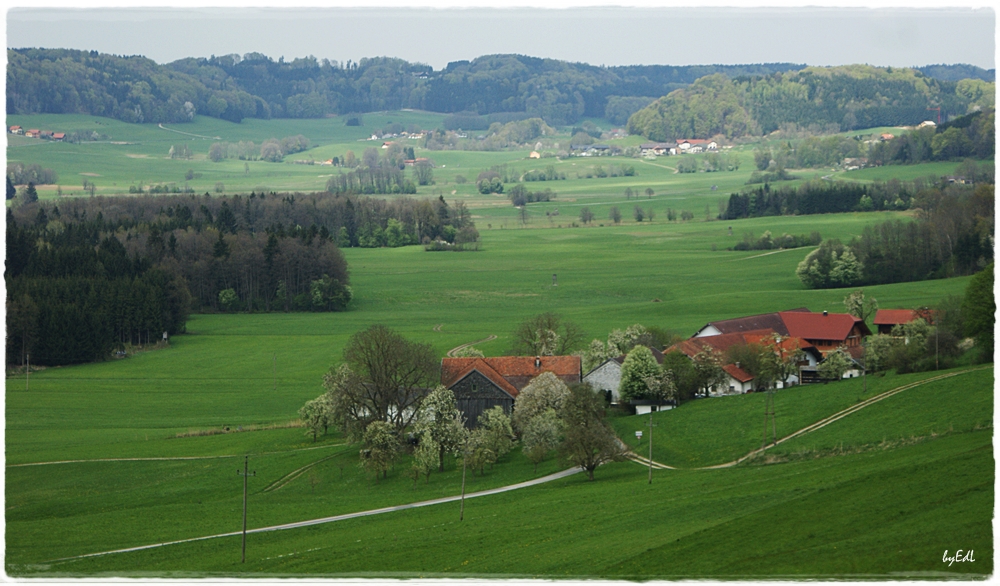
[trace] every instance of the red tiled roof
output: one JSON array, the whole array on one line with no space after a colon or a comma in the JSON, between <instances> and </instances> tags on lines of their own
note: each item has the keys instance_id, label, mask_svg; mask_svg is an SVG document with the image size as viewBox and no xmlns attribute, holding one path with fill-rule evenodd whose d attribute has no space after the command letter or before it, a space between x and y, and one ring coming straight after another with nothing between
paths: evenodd
<instances>
[{"instance_id":1,"label":"red tiled roof","mask_svg":"<svg viewBox=\"0 0 1000 586\"><path fill-rule=\"evenodd\" d=\"M466 376L473 370L477 370L513 396L534 378L543 372L550 372L569 382L579 382L581 374L581 358L577 356L545 356L539 357L508 356L504 357L476 358L442 358L441 381L444 386L450 387ZM536 368L536 358L540 363Z\"/></svg>"},{"instance_id":2,"label":"red tiled roof","mask_svg":"<svg viewBox=\"0 0 1000 586\"><path fill-rule=\"evenodd\" d=\"M864 322L852 315L830 313L825 315L821 313L789 312L778 312L786 327L790 336L811 340L846 340L856 324L860 327L862 334L871 334Z\"/></svg>"},{"instance_id":3,"label":"red tiled roof","mask_svg":"<svg viewBox=\"0 0 1000 586\"><path fill-rule=\"evenodd\" d=\"M483 359L477 358L461 358L457 359L451 358L444 358L442 364L442 384L447 387L450 387L463 379L474 371L477 371L510 395L516 399L519 390L511 384ZM449 378L446 382L445 375L445 368L444 361L448 360L458 360L471 361L464 368L457 372L452 369L449 373Z\"/></svg>"},{"instance_id":4,"label":"red tiled roof","mask_svg":"<svg viewBox=\"0 0 1000 586\"><path fill-rule=\"evenodd\" d=\"M874 325L895 325L908 323L918 318L919 314L916 310L904 309L879 309L874 319Z\"/></svg>"},{"instance_id":5,"label":"red tiled roof","mask_svg":"<svg viewBox=\"0 0 1000 586\"><path fill-rule=\"evenodd\" d=\"M712 326L724 334L746 332L757 330L771 330L782 335L789 335L785 323L782 319L780 313L773 312L769 313L709 322L706 326ZM808 308L803 307L780 312L785 313L797 312L810 313Z\"/></svg>"},{"instance_id":6,"label":"red tiled roof","mask_svg":"<svg viewBox=\"0 0 1000 586\"><path fill-rule=\"evenodd\" d=\"M754 377L734 364L728 364L723 366L723 370L732 377L741 383L745 383L754 379Z\"/></svg>"}]
</instances>

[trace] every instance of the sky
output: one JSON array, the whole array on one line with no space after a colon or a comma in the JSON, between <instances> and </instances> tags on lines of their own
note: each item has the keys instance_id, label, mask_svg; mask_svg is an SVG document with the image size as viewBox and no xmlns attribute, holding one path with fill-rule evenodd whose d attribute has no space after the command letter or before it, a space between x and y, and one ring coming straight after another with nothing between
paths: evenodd
<instances>
[{"instance_id":1,"label":"sky","mask_svg":"<svg viewBox=\"0 0 1000 586\"><path fill-rule=\"evenodd\" d=\"M567 5L540 0L532 8L446 7L440 4L421 8L383 6L378 8L327 7L276 8L271 7L233 8L201 8L179 5L167 8L136 7L134 3L108 8L10 8L6 14L7 48L37 47L82 49L122 55L142 55L162 64L183 58L255 52L287 60L310 55L342 62L377 56L396 57L442 69L447 63L495 53L512 53L600 65L664 64L673 65L787 62L821 66L861 63L897 67L965 63L989 69L995 67L995 11L989 7L941 8L780 6L780 0L771 8L711 5L699 1L699 7ZM386 4L402 0L381 0Z\"/></svg>"}]
</instances>

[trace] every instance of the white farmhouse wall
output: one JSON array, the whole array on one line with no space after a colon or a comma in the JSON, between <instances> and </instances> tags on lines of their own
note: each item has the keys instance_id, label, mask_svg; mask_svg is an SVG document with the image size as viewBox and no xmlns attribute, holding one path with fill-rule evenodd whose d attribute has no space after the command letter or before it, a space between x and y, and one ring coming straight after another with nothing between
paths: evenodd
<instances>
[{"instance_id":1,"label":"white farmhouse wall","mask_svg":"<svg viewBox=\"0 0 1000 586\"><path fill-rule=\"evenodd\" d=\"M600 391L612 391L612 403L617 404L620 398L619 391L619 386L621 378L621 366L616 360L608 360L597 367L583 377L583 382L589 384L594 389Z\"/></svg>"}]
</instances>

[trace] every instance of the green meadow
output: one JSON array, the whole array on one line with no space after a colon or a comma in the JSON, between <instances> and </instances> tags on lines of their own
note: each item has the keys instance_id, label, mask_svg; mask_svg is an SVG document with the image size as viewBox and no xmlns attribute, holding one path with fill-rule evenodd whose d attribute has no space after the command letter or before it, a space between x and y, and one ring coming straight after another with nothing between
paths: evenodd
<instances>
[{"instance_id":1,"label":"green meadow","mask_svg":"<svg viewBox=\"0 0 1000 586\"><path fill-rule=\"evenodd\" d=\"M223 194L244 193L252 190L323 192L328 178L342 169L329 166L299 163L342 157L350 150L360 157L365 148L380 148L383 140L370 140L373 133L392 123L432 130L440 127L445 115L416 111L365 113L362 126L348 127L340 117L311 120L246 120L238 124L202 116L187 124L134 124L86 115L51 114L7 116L7 125L67 132L98 132L103 140L69 144L8 135L7 161L40 165L58 172L58 185L37 186L41 199L86 195L83 180L95 185L97 194L128 194L130 189L159 185L215 194L220 183ZM421 141L401 137L393 140L414 148L417 156L431 158L435 164L433 185L418 187L417 197L445 196L448 200L460 200L481 211L487 223L512 227L521 221L505 195L479 195L474 183L479 172L502 164L519 173L551 167L566 180L524 183L530 191L550 189L558 194L553 206L528 206L531 224L568 225L579 218L579 208L586 206L595 211L595 223L608 222L609 207L618 206L625 221L631 220L636 204L665 219L667 209L692 211L696 218L718 215L720 203L742 188L753 170L753 145L738 145L724 151L741 162L738 171L677 174L678 157L641 158L609 157L529 158L530 149L507 151L426 150ZM302 134L311 141L311 149L287 156L284 162L225 160L215 163L208 159L209 148L213 142L252 141L259 146L264 140ZM826 176L862 181L947 175L954 171L957 163L936 163L845 172L828 169L794 170L797 182ZM542 152L551 154L570 145L569 127L546 139ZM609 172L610 166L633 165L636 175L596 178L598 166ZM641 136L630 136L601 141L624 148L644 142ZM192 152L191 159L169 158L171 146L185 144ZM625 200L626 188L637 192L637 199ZM595 120L600 127L611 128L606 121ZM653 189L653 198L646 198L646 189ZM683 155L698 160L706 155Z\"/></svg>"},{"instance_id":2,"label":"green meadow","mask_svg":"<svg viewBox=\"0 0 1000 586\"><path fill-rule=\"evenodd\" d=\"M431 253L420 247L345 250L355 297L345 313L194 315L168 347L117 360L10 375L6 380L6 572L17 577L412 577L729 578L981 578L993 573L991 520L993 498L992 368L913 387L734 468L693 470L735 459L760 446L764 395L756 394L694 401L655 416L653 459L683 470L656 470L650 486L645 468L629 461L601 467L592 483L582 473L535 487L469 500L462 523L452 503L249 537L247 564L239 563L239 538L228 537L114 555L63 560L96 552L237 531L241 521L242 456L250 455L250 529L457 495L462 471L451 458L444 471L413 483L405 456L384 481L368 477L357 467L358 449L333 432L314 443L296 421L299 406L322 393L322 375L338 363L350 335L375 323L385 324L413 340L430 344L440 356L459 345L497 336L476 346L487 355L507 354L518 322L550 310L579 325L589 340L638 322L689 336L708 321L800 307L841 312L846 290L806 290L793 273L809 249L739 252L727 250L748 235L811 233L847 241L871 224L908 214L889 212L714 221L720 201L741 188L752 170L752 146L736 146L741 168L734 172L675 174L676 158L528 158L528 152L423 151L435 161L435 183L416 194L467 202L482 237L480 252ZM365 114L363 127L346 127L341 119L226 122L202 117L187 125L131 125L99 117L64 115L10 116L6 123L58 131L97 130L108 140L67 145L8 136L8 159L56 169L63 196L81 195L83 178L95 182L99 194L125 193L130 186L187 181L196 192L271 190L322 191L331 167L295 164L292 160L321 160L378 145L370 133L393 121L436 129L443 116L418 112ZM882 392L935 374L872 377L778 391L776 423L780 437ZM526 223L504 195L480 195L473 184L479 171L501 164L520 172L552 166L567 179L524 184L530 190L553 189L556 200L528 205ZM211 142L279 138L302 133L315 147L274 163L207 160ZM918 308L964 292L968 277L865 288L885 308ZM517 449L494 467L467 477L469 492L504 486L563 470L553 454L535 470ZM946 164L836 173L845 179L867 180L949 173ZM633 439L649 418L616 415L612 422L621 437L643 455L649 446ZM587 178L599 166L633 164L635 177ZM975 549L975 563L941 564L943 550ZM195 154L191 160L171 160L166 152L184 140ZM667 222L667 208L693 212L691 221ZM633 207L654 211L654 220L634 221ZM582 206L595 212L592 225L578 225ZM42 198L58 198L55 186L41 186ZM617 226L608 219L612 205L624 216ZM826 171L797 172L805 180Z\"/></svg>"}]
</instances>

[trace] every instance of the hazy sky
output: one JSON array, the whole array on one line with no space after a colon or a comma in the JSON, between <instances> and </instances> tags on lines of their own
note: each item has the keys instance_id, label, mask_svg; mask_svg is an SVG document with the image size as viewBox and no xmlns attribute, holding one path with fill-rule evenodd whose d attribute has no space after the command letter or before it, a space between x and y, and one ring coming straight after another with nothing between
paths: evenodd
<instances>
[{"instance_id":1,"label":"hazy sky","mask_svg":"<svg viewBox=\"0 0 1000 586\"><path fill-rule=\"evenodd\" d=\"M967 63L990 69L995 66L995 12L990 8L818 8L792 7L765 8L701 7L592 7L558 6L546 8L306 8L290 9L268 8L13 8L7 12L7 47L38 47L83 49L123 55L141 54L160 63L191 57L256 52L287 60L308 55L342 61L378 56L398 57L442 69L448 62L497 53L514 53L601 65L650 64L687 65L691 64L785 62L825 65L864 63L883 66L917 66L941 63ZM552 6L541 1L533 6Z\"/></svg>"}]
</instances>

